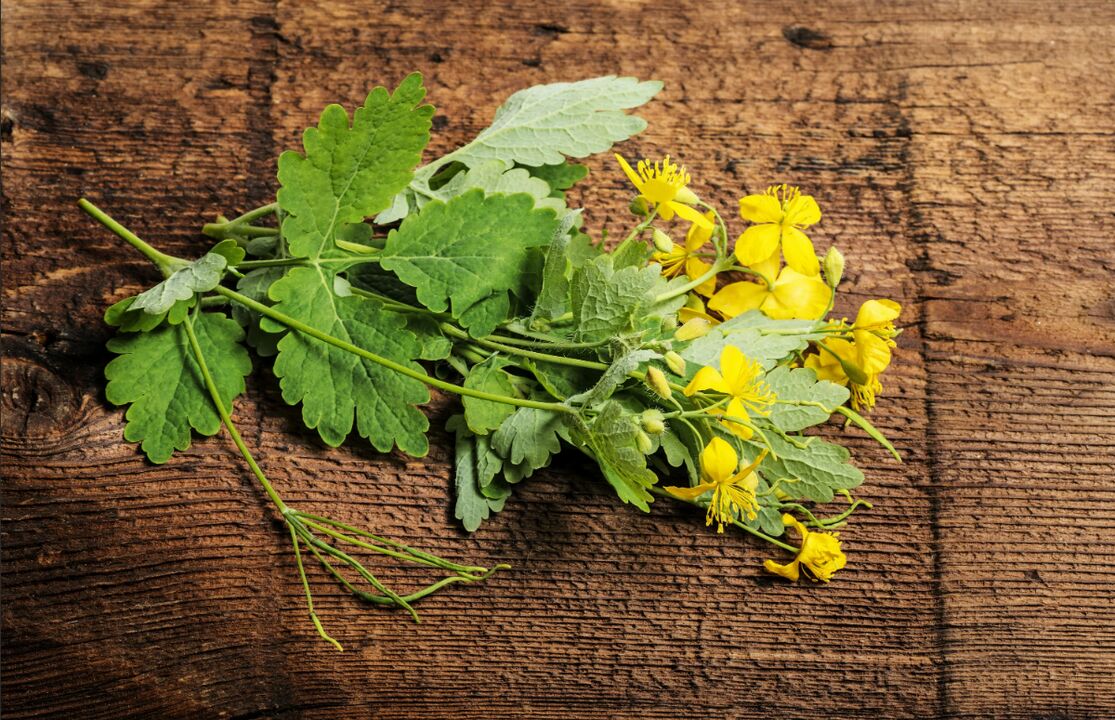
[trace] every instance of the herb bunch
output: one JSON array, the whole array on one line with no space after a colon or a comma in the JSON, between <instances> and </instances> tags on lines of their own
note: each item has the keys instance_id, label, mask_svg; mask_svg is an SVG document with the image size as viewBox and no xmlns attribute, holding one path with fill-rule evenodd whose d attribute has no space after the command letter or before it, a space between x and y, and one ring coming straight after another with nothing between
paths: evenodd
<instances>
[{"instance_id":1,"label":"herb bunch","mask_svg":"<svg viewBox=\"0 0 1115 720\"><path fill-rule=\"evenodd\" d=\"M417 73L392 92L377 87L352 115L332 104L303 136L303 150L279 156L277 202L203 226L216 245L192 262L157 250L84 199L81 207L147 257L165 277L158 285L109 307L105 320L117 330L106 375L108 400L128 407L125 434L156 464L189 447L192 434L215 435L223 425L287 526L313 624L334 645L317 618L303 561L304 550L349 591L368 602L402 607L418 619L411 603L454 582L476 583L500 569L458 564L284 502L240 436L229 414L254 366L270 364L288 404L300 406L304 425L334 447L356 434L379 451L426 455L428 420L421 410L431 387L462 396L461 411L448 421L455 438L456 516L469 532L506 505L516 487L569 447L591 458L620 500L646 512L658 496L703 508L709 525L736 527L795 555L785 565L768 559L766 569L790 579L827 580L846 563L836 530L865 502L850 494L864 480L845 447L802 432L837 415L898 453L859 412L872 408L895 343L898 305L886 299L865 302L854 322L829 318L845 260L833 246L821 260L805 231L822 217L815 199L783 184L740 199L740 216L751 223L735 241L722 214L693 191L688 173L670 160L617 163L634 187L630 232L613 247L592 239L564 194L589 172L572 160L603 151L644 129L644 120L624 112L650 101L662 84L612 76L529 88L512 95L473 142L420 167L434 114ZM403 596L383 584L353 553L365 550L444 572L444 578ZM818 508L839 498L843 506L827 516Z\"/></svg>"}]
</instances>

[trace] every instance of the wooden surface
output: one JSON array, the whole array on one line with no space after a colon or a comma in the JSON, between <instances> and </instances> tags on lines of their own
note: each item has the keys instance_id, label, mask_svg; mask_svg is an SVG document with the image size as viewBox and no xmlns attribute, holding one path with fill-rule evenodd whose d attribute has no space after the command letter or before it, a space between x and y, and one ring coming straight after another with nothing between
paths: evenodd
<instances>
[{"instance_id":1,"label":"wooden surface","mask_svg":"<svg viewBox=\"0 0 1115 720\"><path fill-rule=\"evenodd\" d=\"M476 0L407 4L225 0L141 4L9 1L3 6L3 708L6 718L555 718L920 717L1099 718L1115 713L1115 119L1115 5L1107 2L767 3L556 3L544 10ZM901 347L874 419L907 457L899 466L856 431L846 438L869 477L862 494L876 504L844 533L851 566L829 587L794 587L761 573L768 550L740 535L709 533L698 514L659 503L649 516L620 505L586 465L566 459L527 484L498 518L468 538L451 522L449 441L440 428L451 401L435 402L431 454L421 461L377 454L358 444L332 452L302 430L268 375L257 376L235 414L276 484L298 508L323 510L454 558L515 565L487 586L456 588L422 602L423 625L359 603L315 572L319 612L349 651L340 655L317 639L307 619L288 546L226 437L202 441L161 468L150 466L121 437L124 416L103 400L104 306L156 279L138 256L78 212L73 200L86 194L151 241L179 255L202 251L201 223L272 199L276 158L329 101L354 106L374 84L393 84L415 69L423 71L438 113L433 150L452 149L483 127L506 94L531 84L613 73L665 80L667 89L644 111L651 128L625 148L630 155L672 152L690 167L699 190L729 208L737 196L778 180L800 184L818 197L826 216L814 236L821 250L836 241L850 259L842 312L870 297L893 297L904 306ZM620 227L627 188L611 163L598 157L580 201L594 232Z\"/></svg>"}]
</instances>

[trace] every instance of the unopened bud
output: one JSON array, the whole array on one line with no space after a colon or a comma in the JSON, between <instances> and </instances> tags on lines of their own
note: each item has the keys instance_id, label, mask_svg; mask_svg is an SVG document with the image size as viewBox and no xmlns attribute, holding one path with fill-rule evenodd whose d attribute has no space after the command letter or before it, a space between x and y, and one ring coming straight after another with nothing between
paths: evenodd
<instances>
[{"instance_id":1,"label":"unopened bud","mask_svg":"<svg viewBox=\"0 0 1115 720\"><path fill-rule=\"evenodd\" d=\"M668 399L672 397L672 393L667 380L663 372L654 366L647 369L646 378L646 383L655 393L664 399Z\"/></svg>"},{"instance_id":2,"label":"unopened bud","mask_svg":"<svg viewBox=\"0 0 1115 720\"><path fill-rule=\"evenodd\" d=\"M710 322L704 318L692 318L683 324L675 333L675 338L682 341L687 341L699 338L707 334L712 327Z\"/></svg>"},{"instance_id":3,"label":"unopened bud","mask_svg":"<svg viewBox=\"0 0 1115 720\"><path fill-rule=\"evenodd\" d=\"M699 197L691 190L687 187L682 187L676 194L674 199L679 202L689 205L694 205L700 202Z\"/></svg>"},{"instance_id":4,"label":"unopened bud","mask_svg":"<svg viewBox=\"0 0 1115 720\"><path fill-rule=\"evenodd\" d=\"M655 228L652 234L653 244L658 251L664 253L671 253L674 249L674 243L668 234L657 228Z\"/></svg>"},{"instance_id":5,"label":"unopened bud","mask_svg":"<svg viewBox=\"0 0 1115 720\"><path fill-rule=\"evenodd\" d=\"M654 450L654 444L651 438L643 431L639 430L636 434L636 440L639 451L645 455L651 454Z\"/></svg>"},{"instance_id":6,"label":"unopened bud","mask_svg":"<svg viewBox=\"0 0 1115 720\"><path fill-rule=\"evenodd\" d=\"M845 259L842 253L834 246L830 246L823 260L823 266L825 275L828 285L832 288L836 288L842 278L845 265Z\"/></svg>"},{"instance_id":7,"label":"unopened bud","mask_svg":"<svg viewBox=\"0 0 1115 720\"><path fill-rule=\"evenodd\" d=\"M641 424L644 431L652 435L657 435L665 432L665 419L662 412L653 408L644 411L641 416Z\"/></svg>"},{"instance_id":8,"label":"unopened bud","mask_svg":"<svg viewBox=\"0 0 1115 720\"><path fill-rule=\"evenodd\" d=\"M664 356L667 365L672 372L680 376L684 376L686 371L686 361L677 352L669 351Z\"/></svg>"},{"instance_id":9,"label":"unopened bud","mask_svg":"<svg viewBox=\"0 0 1115 720\"><path fill-rule=\"evenodd\" d=\"M646 217L649 213L649 208L645 199L641 196L638 196L630 202L629 208L632 213L637 216Z\"/></svg>"}]
</instances>

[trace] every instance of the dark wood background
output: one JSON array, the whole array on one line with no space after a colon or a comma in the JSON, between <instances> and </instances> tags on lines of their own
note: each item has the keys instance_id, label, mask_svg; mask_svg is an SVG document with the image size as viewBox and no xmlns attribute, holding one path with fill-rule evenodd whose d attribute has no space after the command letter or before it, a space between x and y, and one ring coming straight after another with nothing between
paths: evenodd
<instances>
[{"instance_id":1,"label":"dark wood background","mask_svg":"<svg viewBox=\"0 0 1115 720\"><path fill-rule=\"evenodd\" d=\"M1115 222L1115 5L1105 2L586 3L574 0L537 8L484 1L363 3L227 0L145 3L10 0L3 6L3 711L9 718L541 718L936 717L1097 718L1115 714ZM527 85L613 73L663 79L667 89L644 111L651 128L625 147L629 155L675 153L692 169L697 188L730 210L737 196L778 180L800 184L819 198L826 217L813 235L820 249L837 242L850 260L841 312L870 297L893 297L903 304L901 347L874 419L907 457L900 466L856 431L845 439L869 477L862 494L876 504L843 534L851 565L828 587L793 587L760 571L769 550L741 535L709 533L698 514L659 503L648 516L620 504L586 465L566 459L526 484L500 516L469 538L451 522L450 443L440 428L452 401L435 401L431 454L423 460L379 455L358 444L332 452L302 430L266 373L255 378L235 415L277 485L298 508L322 510L454 558L515 565L484 587L457 587L423 602L419 627L397 612L366 607L314 572L319 613L348 650L340 655L318 639L308 622L287 543L226 436L202 441L161 468L149 465L121 436L124 416L103 399L104 306L156 280L152 268L73 206L85 194L157 245L184 256L202 252L201 223L272 199L276 158L329 101L354 106L374 84L395 84L411 70L423 71L438 113L432 151L448 150L474 136L508 94ZM609 159L595 158L591 180L577 196L594 232L621 227L627 187Z\"/></svg>"}]
</instances>

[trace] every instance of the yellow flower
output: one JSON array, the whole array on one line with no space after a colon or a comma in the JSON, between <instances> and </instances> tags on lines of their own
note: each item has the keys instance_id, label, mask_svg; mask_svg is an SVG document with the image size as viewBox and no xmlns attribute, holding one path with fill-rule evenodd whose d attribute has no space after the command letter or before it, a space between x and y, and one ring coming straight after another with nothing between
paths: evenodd
<instances>
[{"instance_id":1,"label":"yellow flower","mask_svg":"<svg viewBox=\"0 0 1115 720\"><path fill-rule=\"evenodd\" d=\"M684 394L690 397L698 392L709 390L724 393L729 399L726 408L719 407L709 409L710 414L730 416L734 420L722 420L722 424L739 437L746 440L753 435L753 428L739 420L748 420L748 413L767 414L767 408L775 402L776 396L761 379L763 371L759 363L748 360L736 346L728 345L722 349L719 360L720 370L707 366L700 369L684 389Z\"/></svg>"},{"instance_id":2,"label":"yellow flower","mask_svg":"<svg viewBox=\"0 0 1115 720\"><path fill-rule=\"evenodd\" d=\"M879 374L889 365L891 358L891 350L896 344L893 339L897 333L893 322L900 314L900 305L894 301L884 300L868 300L861 305L852 332L857 352L858 365L868 374Z\"/></svg>"},{"instance_id":3,"label":"yellow flower","mask_svg":"<svg viewBox=\"0 0 1115 720\"><path fill-rule=\"evenodd\" d=\"M697 203L698 197L686 187L690 180L689 174L682 168L671 162L668 155L659 163L652 164L644 159L638 163L638 173L633 169L621 155L615 154L616 158L624 172L646 202L658 206L658 214L665 220L670 221L675 214L693 223L713 228L712 222L699 212L688 205Z\"/></svg>"},{"instance_id":4,"label":"yellow flower","mask_svg":"<svg viewBox=\"0 0 1115 720\"><path fill-rule=\"evenodd\" d=\"M708 226L693 223L688 230L684 246L675 245L671 252L655 252L651 258L662 266L662 275L668 278L676 277L683 272L691 280L695 280L703 275L711 268L711 264L700 259L697 254L712 236L714 213L710 211L703 216L710 222ZM712 295L716 290L716 278L712 277L694 290L707 297Z\"/></svg>"},{"instance_id":5,"label":"yellow flower","mask_svg":"<svg viewBox=\"0 0 1115 720\"><path fill-rule=\"evenodd\" d=\"M811 276L818 275L820 267L812 241L801 231L822 219L820 209L812 196L801 195L798 188L785 185L769 186L764 194L749 195L739 200L741 218L757 224L751 226L738 238L734 253L741 264L748 266L760 263L775 253L781 245L787 264L801 274Z\"/></svg>"},{"instance_id":6,"label":"yellow flower","mask_svg":"<svg viewBox=\"0 0 1115 720\"><path fill-rule=\"evenodd\" d=\"M665 487L666 491L683 500L692 501L711 490L713 494L708 506L706 524L711 525L715 519L718 524L717 532L722 534L725 523L729 524L738 518L755 519L758 507L755 495L759 480L754 472L766 455L765 450L753 463L739 470L739 458L732 446L720 437L714 437L700 454L700 463L702 483L691 488Z\"/></svg>"},{"instance_id":7,"label":"yellow flower","mask_svg":"<svg viewBox=\"0 0 1115 720\"><path fill-rule=\"evenodd\" d=\"M802 569L806 570L806 576L815 581L829 582L833 575L846 566L846 557L841 549L838 533L810 532L792 515L784 514L782 518L785 527L794 527L801 535L801 546L797 556L793 561L785 565L781 565L771 560L764 561L764 569L793 581L798 581Z\"/></svg>"},{"instance_id":8,"label":"yellow flower","mask_svg":"<svg viewBox=\"0 0 1115 720\"><path fill-rule=\"evenodd\" d=\"M823 315L828 308L833 290L817 275L804 275L787 266L779 272L780 257L776 251L771 257L750 267L766 278L772 279L772 286L768 287L765 281L759 283L744 281L729 284L718 291L709 301L709 307L727 318L731 318L753 309L758 309L772 319L816 319Z\"/></svg>"},{"instance_id":9,"label":"yellow flower","mask_svg":"<svg viewBox=\"0 0 1115 720\"><path fill-rule=\"evenodd\" d=\"M882 392L883 388L879 378L880 372L864 372L864 382L860 383L851 380L846 373L842 362L860 367L860 361L856 346L853 342L836 338L824 340L824 348L819 348L818 354L808 356L805 360L804 366L814 370L819 380L825 380L849 387L853 409L860 411L870 411L875 405L876 395Z\"/></svg>"},{"instance_id":10,"label":"yellow flower","mask_svg":"<svg viewBox=\"0 0 1115 720\"><path fill-rule=\"evenodd\" d=\"M718 325L721 321L707 312L704 303L699 296L692 294L687 296L686 305L679 309L678 314L678 320L683 323L687 322L694 318L701 318L706 320L713 326Z\"/></svg>"}]
</instances>

